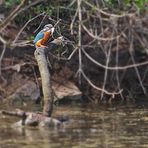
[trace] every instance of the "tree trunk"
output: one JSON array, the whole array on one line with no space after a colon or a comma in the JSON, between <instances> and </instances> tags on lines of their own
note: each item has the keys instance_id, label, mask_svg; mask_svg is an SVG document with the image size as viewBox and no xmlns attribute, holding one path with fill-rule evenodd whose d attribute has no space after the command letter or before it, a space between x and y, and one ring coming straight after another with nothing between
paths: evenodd
<instances>
[{"instance_id":1,"label":"tree trunk","mask_svg":"<svg viewBox=\"0 0 148 148\"><path fill-rule=\"evenodd\" d=\"M43 113L44 115L50 117L52 113L53 107L53 98L51 85L50 74L48 67L48 65L46 57L45 48L44 48L38 47L40 48L36 48L35 53L35 57L37 61L41 77L42 83L42 88L44 100Z\"/></svg>"}]
</instances>

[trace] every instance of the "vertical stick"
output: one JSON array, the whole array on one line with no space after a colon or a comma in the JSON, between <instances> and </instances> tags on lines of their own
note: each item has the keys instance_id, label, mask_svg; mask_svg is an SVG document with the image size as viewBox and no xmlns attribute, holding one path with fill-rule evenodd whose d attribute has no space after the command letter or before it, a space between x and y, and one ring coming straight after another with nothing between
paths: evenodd
<instances>
[{"instance_id":1,"label":"vertical stick","mask_svg":"<svg viewBox=\"0 0 148 148\"><path fill-rule=\"evenodd\" d=\"M49 71L47 62L45 53L45 49L43 48L37 48L35 51L35 57L37 61L41 77L42 83L42 88L44 99L44 101L43 114L47 116L51 116L53 108L53 99L51 86L50 73Z\"/></svg>"},{"instance_id":2,"label":"vertical stick","mask_svg":"<svg viewBox=\"0 0 148 148\"><path fill-rule=\"evenodd\" d=\"M81 35L82 25L81 27L82 20L81 5L82 0L77 0L78 13L79 23L79 27L78 38L79 42L78 40L79 54L79 68L78 73L79 71L78 75L79 73L79 84L81 84L81 78L82 64L82 55L81 46L82 42L81 44L82 40L82 33Z\"/></svg>"},{"instance_id":3,"label":"vertical stick","mask_svg":"<svg viewBox=\"0 0 148 148\"><path fill-rule=\"evenodd\" d=\"M131 39L130 42L130 46L129 51L131 58L131 59L133 63L134 64L135 64L135 60L133 56L132 51L134 51L134 46L133 48L134 42L134 37L132 32L130 32ZM147 92L143 84L139 71L137 67L134 67L136 73L140 84L144 94L145 94L146 96Z\"/></svg>"},{"instance_id":4,"label":"vertical stick","mask_svg":"<svg viewBox=\"0 0 148 148\"><path fill-rule=\"evenodd\" d=\"M110 41L110 43L108 51L106 51L106 59L107 57L106 62L106 67L109 67L110 57L111 53L111 49L113 41ZM106 86L108 74L108 69L105 69L104 80L102 89L104 90ZM103 100L104 94L103 90L101 93L101 96L100 100ZM114 34L114 30L112 33L112 38Z\"/></svg>"}]
</instances>

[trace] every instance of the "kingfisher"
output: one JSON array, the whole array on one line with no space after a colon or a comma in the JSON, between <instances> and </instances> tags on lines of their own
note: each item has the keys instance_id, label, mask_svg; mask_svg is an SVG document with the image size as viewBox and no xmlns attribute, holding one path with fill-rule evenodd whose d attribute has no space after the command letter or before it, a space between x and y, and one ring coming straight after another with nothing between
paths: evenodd
<instances>
[{"instance_id":1,"label":"kingfisher","mask_svg":"<svg viewBox=\"0 0 148 148\"><path fill-rule=\"evenodd\" d=\"M45 46L47 42L52 36L55 28L54 28L52 24L48 24L46 25L45 25L43 29L38 33L33 41L33 43L34 43L36 48L40 47L44 48L47 46Z\"/></svg>"}]
</instances>

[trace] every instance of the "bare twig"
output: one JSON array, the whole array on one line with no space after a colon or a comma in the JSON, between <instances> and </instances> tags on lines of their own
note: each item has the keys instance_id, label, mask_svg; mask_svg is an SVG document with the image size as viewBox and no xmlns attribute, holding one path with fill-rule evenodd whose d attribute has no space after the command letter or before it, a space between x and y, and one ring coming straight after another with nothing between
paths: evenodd
<instances>
[{"instance_id":1,"label":"bare twig","mask_svg":"<svg viewBox=\"0 0 148 148\"><path fill-rule=\"evenodd\" d=\"M14 19L18 14L18 12L27 0L22 0L21 2L9 16L0 24L0 32L4 29L6 28L10 21Z\"/></svg>"},{"instance_id":2,"label":"bare twig","mask_svg":"<svg viewBox=\"0 0 148 148\"><path fill-rule=\"evenodd\" d=\"M78 9L77 9L73 18L70 25L71 32L72 36L74 32L73 29L74 23L78 14Z\"/></svg>"},{"instance_id":3,"label":"bare twig","mask_svg":"<svg viewBox=\"0 0 148 148\"><path fill-rule=\"evenodd\" d=\"M2 64L2 60L5 52L6 50L6 44L3 44L3 48L2 52L0 56L0 77L2 77L2 71L1 73L2 67L1 69Z\"/></svg>"},{"instance_id":4,"label":"bare twig","mask_svg":"<svg viewBox=\"0 0 148 148\"><path fill-rule=\"evenodd\" d=\"M46 1L44 0L35 0L35 1L24 7L18 11L18 15L19 14L24 11L25 11L31 7L36 6L34 5L41 4L39 3Z\"/></svg>"},{"instance_id":5,"label":"bare twig","mask_svg":"<svg viewBox=\"0 0 148 148\"><path fill-rule=\"evenodd\" d=\"M81 48L82 42L82 37L81 30L82 32L82 28L81 24L82 26L81 22L82 24L82 19L81 6L82 0L77 0L78 13L79 23L78 37L78 41L79 55L79 67L78 71L79 79L79 84L81 84L81 78L82 64L82 52L81 50L82 46Z\"/></svg>"},{"instance_id":6,"label":"bare twig","mask_svg":"<svg viewBox=\"0 0 148 148\"><path fill-rule=\"evenodd\" d=\"M1 68L2 64L2 60L4 56L4 54L6 50L6 44L3 44L3 48L2 52L0 56L0 77L4 83L5 85L7 82L7 81L2 75L2 66Z\"/></svg>"},{"instance_id":7,"label":"bare twig","mask_svg":"<svg viewBox=\"0 0 148 148\"><path fill-rule=\"evenodd\" d=\"M116 45L117 43L116 48L116 67L118 67L119 59L119 37L116 41ZM120 83L119 76L119 72L117 69L115 74L116 74L117 85L117 89L120 90ZM120 94L122 100L124 100L124 98L122 94L122 91ZM116 32L117 32L117 31L115 28Z\"/></svg>"},{"instance_id":8,"label":"bare twig","mask_svg":"<svg viewBox=\"0 0 148 148\"><path fill-rule=\"evenodd\" d=\"M110 37L105 38L97 36L90 32L84 24L82 24L83 29L88 33L91 37L100 41L107 41L114 40L120 37L120 35L119 35L115 37L112 37L108 38Z\"/></svg>"},{"instance_id":9,"label":"bare twig","mask_svg":"<svg viewBox=\"0 0 148 148\"><path fill-rule=\"evenodd\" d=\"M98 66L105 69L112 70L124 70L136 67L145 66L143 65L148 65L148 61L143 62L139 63L137 63L125 66L118 66L112 67L108 67L100 63L91 57L84 49L83 47L82 49L83 53L85 54L88 59Z\"/></svg>"},{"instance_id":10,"label":"bare twig","mask_svg":"<svg viewBox=\"0 0 148 148\"><path fill-rule=\"evenodd\" d=\"M8 43L7 42L1 35L0 37L0 41L4 44Z\"/></svg>"},{"instance_id":11,"label":"bare twig","mask_svg":"<svg viewBox=\"0 0 148 148\"><path fill-rule=\"evenodd\" d=\"M18 40L18 39L23 31L27 26L28 24L37 18L45 14L46 13L42 13L38 15L27 21L25 24L20 30L16 36L13 42L12 41L12 46L16 45L15 44Z\"/></svg>"},{"instance_id":12,"label":"bare twig","mask_svg":"<svg viewBox=\"0 0 148 148\"><path fill-rule=\"evenodd\" d=\"M112 41L111 40L108 51L106 51L106 56L107 58L106 63L106 67L110 66L109 65L111 52ZM104 90L106 85L107 78L108 74L108 69L105 69L104 80L102 89ZM101 98L100 98L102 101L104 93L102 90L101 94ZM112 33L112 37L113 35L115 33Z\"/></svg>"},{"instance_id":13,"label":"bare twig","mask_svg":"<svg viewBox=\"0 0 148 148\"><path fill-rule=\"evenodd\" d=\"M34 32L35 34L41 26L45 19L46 19L47 15L48 14L45 14L41 22ZM43 14L44 14L44 13L43 12Z\"/></svg>"},{"instance_id":14,"label":"bare twig","mask_svg":"<svg viewBox=\"0 0 148 148\"><path fill-rule=\"evenodd\" d=\"M139 71L137 67L134 67L135 70L140 84L143 91L146 96L146 92L147 93L142 81L141 77L139 73ZM132 53L133 49L134 51L133 46L133 35L131 32L131 36L130 47L129 51L131 58L132 61L135 65L135 61Z\"/></svg>"},{"instance_id":15,"label":"bare twig","mask_svg":"<svg viewBox=\"0 0 148 148\"><path fill-rule=\"evenodd\" d=\"M8 25L10 21L11 21L18 15L22 12L39 3L45 1L43 0L37 0L34 2L33 2L30 4L22 8L22 6L29 0L22 0L21 2L9 16L0 24L0 32L5 29Z\"/></svg>"},{"instance_id":16,"label":"bare twig","mask_svg":"<svg viewBox=\"0 0 148 148\"><path fill-rule=\"evenodd\" d=\"M132 16L136 14L134 13L130 13L132 14L126 13L124 13L121 15L114 14L108 13L100 9L99 9L87 1L84 1L85 4L96 10L100 13L107 16L112 17L121 18L127 16Z\"/></svg>"},{"instance_id":17,"label":"bare twig","mask_svg":"<svg viewBox=\"0 0 148 148\"><path fill-rule=\"evenodd\" d=\"M81 72L86 81L94 88L99 91L103 92L108 95L111 95L113 99L115 96L116 95L120 94L122 90L121 90L118 92L110 92L106 90L101 88L94 85L91 81L85 74L82 70Z\"/></svg>"}]
</instances>

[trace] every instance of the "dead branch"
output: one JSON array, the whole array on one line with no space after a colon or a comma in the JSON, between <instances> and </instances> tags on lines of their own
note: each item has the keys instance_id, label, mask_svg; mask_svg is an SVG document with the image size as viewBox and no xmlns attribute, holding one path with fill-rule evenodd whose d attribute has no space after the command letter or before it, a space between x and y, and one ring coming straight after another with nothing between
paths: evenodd
<instances>
[{"instance_id":1,"label":"dead branch","mask_svg":"<svg viewBox=\"0 0 148 148\"><path fill-rule=\"evenodd\" d=\"M38 0L34 2L33 2L25 7L23 8L21 7L23 7L25 3L27 3L28 0L22 0L21 2L9 16L0 24L0 32L5 29L8 25L10 21L11 21L18 15L23 11L24 11L37 4L44 1L45 0Z\"/></svg>"},{"instance_id":2,"label":"dead branch","mask_svg":"<svg viewBox=\"0 0 148 148\"><path fill-rule=\"evenodd\" d=\"M110 13L108 13L100 9L99 9L87 1L83 1L85 4L96 10L100 13L109 17L113 17L120 18L128 16L130 17L135 15L137 13L129 13L131 14L127 13L124 13L121 15L114 14Z\"/></svg>"},{"instance_id":3,"label":"dead branch","mask_svg":"<svg viewBox=\"0 0 148 148\"><path fill-rule=\"evenodd\" d=\"M141 86L144 91L143 86L140 75L138 71L138 67L140 67L148 65L148 61L146 59L145 61L140 63L136 63L134 59L132 60L133 64L129 64L125 66L119 66L119 50L120 50L123 43L126 45L125 50L130 50L130 46L128 46L128 41L130 37L129 34L129 26L130 22L132 22L136 23L136 14L138 14L138 10L133 11L132 13L126 12L122 12L122 14L114 14L109 12L109 10L104 10L100 8L98 1L96 1L97 5L95 5L92 3L87 1L81 0L76 0L78 1L73 1L72 4L77 4L77 7L71 22L71 33L73 33L73 28L74 22L76 22L77 20L78 25L77 32L78 30L78 35L77 37L78 41L79 59L78 72L79 76L82 74L86 81L94 88L102 92L101 94L101 98L103 98L104 93L109 95L113 94L104 91L107 83L108 71L109 70L113 71L112 77L114 78L114 70L117 83L117 88L116 86L115 90L119 90L119 94L123 99L123 96L120 90L121 81L127 72L127 69L135 69ZM82 51L84 55L84 56L93 63L101 68L103 68L105 71L104 79L102 88L97 88L85 74L83 71L82 67L83 63L82 62L84 57L82 55ZM93 49L98 51L99 54L99 50L103 51L103 52L106 56L106 65L104 65L100 62L94 59L85 49L85 48L89 48L89 47ZM144 34L142 40L141 38L136 30L142 29L143 28L142 24L141 26L137 26L134 24L132 24L134 30L136 35L136 40L139 40L140 43L145 50L147 49L146 46L147 43ZM109 66L109 61L112 60L111 54L114 49L115 49L114 45L116 42L116 49L115 66ZM82 34L80 33L80 29L85 35L84 36L88 37L89 35L89 41L83 45L82 40ZM122 75L123 76L119 76L119 71L124 71ZM133 53L131 53L131 60L133 56ZM91 9L96 10L92 12ZM84 20L83 15L84 13L85 18ZM113 35L112 33L112 29L114 33ZM98 45L96 49L96 44Z\"/></svg>"},{"instance_id":4,"label":"dead branch","mask_svg":"<svg viewBox=\"0 0 148 148\"><path fill-rule=\"evenodd\" d=\"M35 1L26 6L18 11L18 15L19 14L24 11L25 11L31 7L32 7L40 3L46 1L44 0L35 0Z\"/></svg>"},{"instance_id":5,"label":"dead branch","mask_svg":"<svg viewBox=\"0 0 148 148\"><path fill-rule=\"evenodd\" d=\"M78 72L79 80L79 84L81 84L81 78L82 64L82 50L81 52L82 45L81 47L82 43L82 33L81 35L82 28L81 23L82 25L82 19L81 4L82 0L77 0L78 14L79 22L78 37L78 44L79 58L79 67Z\"/></svg>"},{"instance_id":6,"label":"dead branch","mask_svg":"<svg viewBox=\"0 0 148 148\"><path fill-rule=\"evenodd\" d=\"M71 34L73 35L74 31L73 30L74 23L76 20L76 18L78 14L78 9L77 9L73 18L70 25Z\"/></svg>"},{"instance_id":7,"label":"dead branch","mask_svg":"<svg viewBox=\"0 0 148 148\"><path fill-rule=\"evenodd\" d=\"M146 90L143 84L139 71L137 67L134 67L135 70L140 84L143 91L145 95L147 94ZM134 50L133 47L133 34L131 34L130 48L129 51L131 58L133 63L135 64L135 60L133 56L132 51Z\"/></svg>"},{"instance_id":8,"label":"dead branch","mask_svg":"<svg viewBox=\"0 0 148 148\"><path fill-rule=\"evenodd\" d=\"M35 33L36 33L38 29L39 29L46 18L47 16L47 14L45 14L42 20L39 25L34 32ZM43 14L44 14L44 13L43 12Z\"/></svg>"},{"instance_id":9,"label":"dead branch","mask_svg":"<svg viewBox=\"0 0 148 148\"><path fill-rule=\"evenodd\" d=\"M1 68L1 70L14 70L18 72L20 72L22 66L29 65L33 64L29 62L24 62L22 63L16 64L14 65Z\"/></svg>"},{"instance_id":10,"label":"dead branch","mask_svg":"<svg viewBox=\"0 0 148 148\"><path fill-rule=\"evenodd\" d=\"M2 66L1 68L2 64L2 60L4 56L4 54L6 50L6 45L4 41L2 52L0 56L0 77L6 84L6 81L2 75Z\"/></svg>"},{"instance_id":11,"label":"dead branch","mask_svg":"<svg viewBox=\"0 0 148 148\"><path fill-rule=\"evenodd\" d=\"M107 57L106 62L106 67L110 66L109 65L110 60L111 56L110 58L111 52L112 41L111 40L108 51L106 51L106 59ZM102 89L104 90L107 82L105 81L107 81L108 73L108 69L105 69L104 80ZM102 100L104 96L104 92L102 90L101 94L101 98L100 99ZM114 33L113 31L112 35L113 37Z\"/></svg>"},{"instance_id":12,"label":"dead branch","mask_svg":"<svg viewBox=\"0 0 148 148\"><path fill-rule=\"evenodd\" d=\"M0 41L4 44L8 43L7 42L1 35L0 37Z\"/></svg>"},{"instance_id":13,"label":"dead branch","mask_svg":"<svg viewBox=\"0 0 148 148\"><path fill-rule=\"evenodd\" d=\"M4 29L6 28L10 21L14 19L18 14L18 12L22 7L25 3L26 2L28 1L26 0L22 0L21 2L9 16L0 24L0 32Z\"/></svg>"},{"instance_id":14,"label":"dead branch","mask_svg":"<svg viewBox=\"0 0 148 148\"><path fill-rule=\"evenodd\" d=\"M30 23L36 19L37 18L45 14L45 13L40 13L42 14L39 14L36 16L27 21L25 24L20 30L16 36L13 42L12 41L12 46L15 46L15 44L18 40L18 39L23 31L28 25ZM18 47L18 42L17 45ZM45 15L45 16L46 16L47 15Z\"/></svg>"},{"instance_id":15,"label":"dead branch","mask_svg":"<svg viewBox=\"0 0 148 148\"><path fill-rule=\"evenodd\" d=\"M99 87L98 87L92 83L90 79L87 77L83 71L81 71L82 74L86 81L95 89L99 91L103 92L108 95L112 96L112 98L116 97L114 96L119 94L123 91L121 90L117 92L110 92L106 90Z\"/></svg>"},{"instance_id":16,"label":"dead branch","mask_svg":"<svg viewBox=\"0 0 148 148\"><path fill-rule=\"evenodd\" d=\"M101 41L107 41L114 40L120 37L120 35L119 35L115 37L112 37L108 38L110 37L105 38L97 36L90 32L84 24L82 24L83 29L94 39Z\"/></svg>"},{"instance_id":17,"label":"dead branch","mask_svg":"<svg viewBox=\"0 0 148 148\"><path fill-rule=\"evenodd\" d=\"M118 66L112 67L108 67L100 63L91 57L84 49L83 47L82 49L83 53L85 54L88 59L98 66L104 69L113 70L124 70L136 67L145 66L143 65L148 65L148 61L143 62L139 63L137 63L125 66Z\"/></svg>"}]
</instances>

